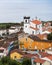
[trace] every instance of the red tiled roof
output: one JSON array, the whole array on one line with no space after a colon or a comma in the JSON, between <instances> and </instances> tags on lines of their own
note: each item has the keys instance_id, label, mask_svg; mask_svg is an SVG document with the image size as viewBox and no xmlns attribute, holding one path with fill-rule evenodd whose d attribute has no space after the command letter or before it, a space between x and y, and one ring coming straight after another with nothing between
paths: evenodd
<instances>
[{"instance_id":1,"label":"red tiled roof","mask_svg":"<svg viewBox=\"0 0 52 65\"><path fill-rule=\"evenodd\" d=\"M10 54L16 52L21 54L22 56L23 54L23 58L27 58L25 57L30 58L31 58L35 56L36 57L38 58L39 56L37 54L33 54L22 52L23 51L19 49L15 49L11 51Z\"/></svg>"},{"instance_id":2,"label":"red tiled roof","mask_svg":"<svg viewBox=\"0 0 52 65\"><path fill-rule=\"evenodd\" d=\"M39 58L36 58L34 61L34 62L43 63L46 61Z\"/></svg>"},{"instance_id":3,"label":"red tiled roof","mask_svg":"<svg viewBox=\"0 0 52 65\"><path fill-rule=\"evenodd\" d=\"M47 57L52 55L45 52L38 52L40 53L42 57Z\"/></svg>"},{"instance_id":4,"label":"red tiled roof","mask_svg":"<svg viewBox=\"0 0 52 65\"><path fill-rule=\"evenodd\" d=\"M42 40L44 40L44 38L47 38L47 34L46 33L44 34L38 34L37 37L38 37Z\"/></svg>"},{"instance_id":5,"label":"red tiled roof","mask_svg":"<svg viewBox=\"0 0 52 65\"><path fill-rule=\"evenodd\" d=\"M13 52L21 53L23 52L19 49L14 49L13 51L12 49L10 53L15 53Z\"/></svg>"},{"instance_id":6,"label":"red tiled roof","mask_svg":"<svg viewBox=\"0 0 52 65\"><path fill-rule=\"evenodd\" d=\"M22 56L24 57L31 58L34 57L38 57L36 58L40 57L36 54L32 54L28 53L24 55Z\"/></svg>"},{"instance_id":7,"label":"red tiled roof","mask_svg":"<svg viewBox=\"0 0 52 65\"><path fill-rule=\"evenodd\" d=\"M50 22L46 22L44 26L46 26L46 27L50 25Z\"/></svg>"},{"instance_id":8,"label":"red tiled roof","mask_svg":"<svg viewBox=\"0 0 52 65\"><path fill-rule=\"evenodd\" d=\"M34 20L31 22L38 25L41 24L41 21L37 20Z\"/></svg>"},{"instance_id":9,"label":"red tiled roof","mask_svg":"<svg viewBox=\"0 0 52 65\"><path fill-rule=\"evenodd\" d=\"M51 32L52 32L52 29L49 28L48 31Z\"/></svg>"},{"instance_id":10,"label":"red tiled roof","mask_svg":"<svg viewBox=\"0 0 52 65\"><path fill-rule=\"evenodd\" d=\"M46 57L49 59L52 60L52 55L50 55Z\"/></svg>"},{"instance_id":11,"label":"red tiled roof","mask_svg":"<svg viewBox=\"0 0 52 65\"><path fill-rule=\"evenodd\" d=\"M40 29L36 28L30 26L30 28L35 29L33 30L38 30Z\"/></svg>"}]
</instances>

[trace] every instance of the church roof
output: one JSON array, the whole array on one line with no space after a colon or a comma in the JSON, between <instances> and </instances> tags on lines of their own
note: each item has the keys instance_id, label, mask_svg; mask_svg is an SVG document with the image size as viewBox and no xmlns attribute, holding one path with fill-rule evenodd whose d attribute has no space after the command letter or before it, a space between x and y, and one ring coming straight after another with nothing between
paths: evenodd
<instances>
[{"instance_id":1,"label":"church roof","mask_svg":"<svg viewBox=\"0 0 52 65\"><path fill-rule=\"evenodd\" d=\"M34 20L31 22L38 25L41 24L41 21L37 20Z\"/></svg>"}]
</instances>

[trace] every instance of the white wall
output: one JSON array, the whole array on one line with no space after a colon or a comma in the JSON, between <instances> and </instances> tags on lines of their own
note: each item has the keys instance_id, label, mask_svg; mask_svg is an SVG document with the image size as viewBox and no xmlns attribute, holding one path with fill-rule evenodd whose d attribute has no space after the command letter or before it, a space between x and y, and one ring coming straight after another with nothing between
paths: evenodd
<instances>
[{"instance_id":1,"label":"white wall","mask_svg":"<svg viewBox=\"0 0 52 65\"><path fill-rule=\"evenodd\" d=\"M46 61L46 62L42 64L44 65L50 65L50 62Z\"/></svg>"},{"instance_id":2,"label":"white wall","mask_svg":"<svg viewBox=\"0 0 52 65\"><path fill-rule=\"evenodd\" d=\"M34 35L36 35L36 31L34 29L30 28L30 33L31 35L34 30Z\"/></svg>"},{"instance_id":3,"label":"white wall","mask_svg":"<svg viewBox=\"0 0 52 65\"><path fill-rule=\"evenodd\" d=\"M36 28L36 24L35 24L31 22L30 21L30 26L34 27L35 28Z\"/></svg>"},{"instance_id":4,"label":"white wall","mask_svg":"<svg viewBox=\"0 0 52 65\"><path fill-rule=\"evenodd\" d=\"M40 63L36 63L36 65L40 65Z\"/></svg>"},{"instance_id":5,"label":"white wall","mask_svg":"<svg viewBox=\"0 0 52 65\"><path fill-rule=\"evenodd\" d=\"M9 29L9 34L16 33L20 31L16 28L17 29Z\"/></svg>"},{"instance_id":6,"label":"white wall","mask_svg":"<svg viewBox=\"0 0 52 65\"><path fill-rule=\"evenodd\" d=\"M52 54L52 50L47 50L45 51L49 54Z\"/></svg>"},{"instance_id":7,"label":"white wall","mask_svg":"<svg viewBox=\"0 0 52 65\"><path fill-rule=\"evenodd\" d=\"M1 37L4 32L6 35L6 30L0 30L0 36L1 34Z\"/></svg>"},{"instance_id":8,"label":"white wall","mask_svg":"<svg viewBox=\"0 0 52 65\"><path fill-rule=\"evenodd\" d=\"M42 34L42 24L38 25L40 26L39 29L40 34Z\"/></svg>"},{"instance_id":9,"label":"white wall","mask_svg":"<svg viewBox=\"0 0 52 65\"><path fill-rule=\"evenodd\" d=\"M24 32L26 33L30 33L30 25L28 24L24 24ZM27 26L27 27L26 28L26 26Z\"/></svg>"}]
</instances>

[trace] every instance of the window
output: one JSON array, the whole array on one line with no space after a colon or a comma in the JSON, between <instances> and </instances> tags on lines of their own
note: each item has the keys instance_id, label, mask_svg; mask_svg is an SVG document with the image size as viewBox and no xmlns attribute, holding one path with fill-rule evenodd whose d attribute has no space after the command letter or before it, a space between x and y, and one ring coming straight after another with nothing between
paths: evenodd
<instances>
[{"instance_id":1,"label":"window","mask_svg":"<svg viewBox=\"0 0 52 65\"><path fill-rule=\"evenodd\" d=\"M36 65L36 62L33 63Z\"/></svg>"},{"instance_id":2,"label":"window","mask_svg":"<svg viewBox=\"0 0 52 65\"><path fill-rule=\"evenodd\" d=\"M39 24L39 29L41 27Z\"/></svg>"},{"instance_id":3,"label":"window","mask_svg":"<svg viewBox=\"0 0 52 65\"><path fill-rule=\"evenodd\" d=\"M22 49L24 49L24 45L22 45Z\"/></svg>"},{"instance_id":4,"label":"window","mask_svg":"<svg viewBox=\"0 0 52 65\"><path fill-rule=\"evenodd\" d=\"M3 53L4 51L5 50L0 50L0 53Z\"/></svg>"},{"instance_id":5,"label":"window","mask_svg":"<svg viewBox=\"0 0 52 65\"><path fill-rule=\"evenodd\" d=\"M42 63L39 64L42 65Z\"/></svg>"},{"instance_id":6,"label":"window","mask_svg":"<svg viewBox=\"0 0 52 65\"><path fill-rule=\"evenodd\" d=\"M46 50L41 50L44 52Z\"/></svg>"},{"instance_id":7,"label":"window","mask_svg":"<svg viewBox=\"0 0 52 65\"><path fill-rule=\"evenodd\" d=\"M32 31L32 34L34 34L34 31Z\"/></svg>"},{"instance_id":8,"label":"window","mask_svg":"<svg viewBox=\"0 0 52 65\"><path fill-rule=\"evenodd\" d=\"M34 50L37 51L37 49Z\"/></svg>"},{"instance_id":9,"label":"window","mask_svg":"<svg viewBox=\"0 0 52 65\"><path fill-rule=\"evenodd\" d=\"M26 25L25 27L27 27Z\"/></svg>"},{"instance_id":10,"label":"window","mask_svg":"<svg viewBox=\"0 0 52 65\"><path fill-rule=\"evenodd\" d=\"M38 51L41 52L41 50Z\"/></svg>"},{"instance_id":11,"label":"window","mask_svg":"<svg viewBox=\"0 0 52 65\"><path fill-rule=\"evenodd\" d=\"M13 57L16 59L16 56Z\"/></svg>"},{"instance_id":12,"label":"window","mask_svg":"<svg viewBox=\"0 0 52 65\"><path fill-rule=\"evenodd\" d=\"M27 20L24 21L27 23Z\"/></svg>"},{"instance_id":13,"label":"window","mask_svg":"<svg viewBox=\"0 0 52 65\"><path fill-rule=\"evenodd\" d=\"M27 42L27 37L26 40Z\"/></svg>"},{"instance_id":14,"label":"window","mask_svg":"<svg viewBox=\"0 0 52 65\"><path fill-rule=\"evenodd\" d=\"M37 24L36 27L37 29Z\"/></svg>"}]
</instances>

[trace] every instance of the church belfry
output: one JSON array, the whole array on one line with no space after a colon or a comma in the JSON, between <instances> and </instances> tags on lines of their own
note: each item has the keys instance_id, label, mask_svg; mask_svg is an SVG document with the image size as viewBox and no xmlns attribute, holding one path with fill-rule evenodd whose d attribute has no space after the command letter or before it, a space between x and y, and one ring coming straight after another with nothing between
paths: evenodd
<instances>
[{"instance_id":1,"label":"church belfry","mask_svg":"<svg viewBox=\"0 0 52 65\"><path fill-rule=\"evenodd\" d=\"M26 17L25 15L24 19L24 23L29 23L30 19L30 17Z\"/></svg>"},{"instance_id":2,"label":"church belfry","mask_svg":"<svg viewBox=\"0 0 52 65\"><path fill-rule=\"evenodd\" d=\"M28 33L29 29L30 21L30 17L26 17L25 15L24 20L24 32L27 33Z\"/></svg>"}]
</instances>

